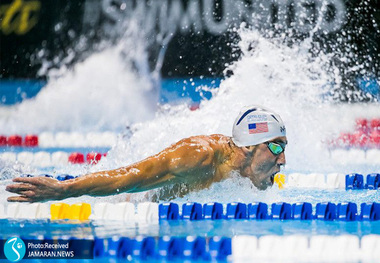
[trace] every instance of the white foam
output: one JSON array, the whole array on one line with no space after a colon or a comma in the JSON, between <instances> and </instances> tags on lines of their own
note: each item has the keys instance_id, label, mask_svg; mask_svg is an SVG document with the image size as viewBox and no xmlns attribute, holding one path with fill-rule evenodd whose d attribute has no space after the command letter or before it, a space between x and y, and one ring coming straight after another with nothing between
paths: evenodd
<instances>
[{"instance_id":1,"label":"white foam","mask_svg":"<svg viewBox=\"0 0 380 263\"><path fill-rule=\"evenodd\" d=\"M49 80L47 84L37 95L34 99L26 100L22 103L5 110L6 118L0 118L0 133L11 133L15 132L28 133L33 133L61 131L78 131L83 132L101 130L120 130L129 124L151 119L154 115L158 99L158 91L153 85L149 76L138 76L133 69L132 60L145 59L143 38L140 43L136 38L122 38L118 44L109 46L101 51L93 54L83 61L77 63L70 71L64 64L57 70L51 70L48 74ZM131 49L131 45L137 45L142 49Z\"/></svg>"}]
</instances>

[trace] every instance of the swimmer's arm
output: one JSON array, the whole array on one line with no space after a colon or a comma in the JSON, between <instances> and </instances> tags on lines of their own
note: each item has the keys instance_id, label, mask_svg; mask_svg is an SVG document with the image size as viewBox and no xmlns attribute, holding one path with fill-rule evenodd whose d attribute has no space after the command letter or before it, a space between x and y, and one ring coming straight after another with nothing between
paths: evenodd
<instances>
[{"instance_id":1,"label":"swimmer's arm","mask_svg":"<svg viewBox=\"0 0 380 263\"><path fill-rule=\"evenodd\" d=\"M199 169L212 164L213 150L209 147L192 143L189 139L185 139L155 155L148 158L142 161L126 167L113 170L90 174L73 180L67 181L66 192L71 193L71 197L78 196L85 194L96 196L101 196L120 193L124 192L129 193L133 193L152 189L166 185L181 182L186 182L188 178L183 178L181 175L194 169Z\"/></svg>"},{"instance_id":2,"label":"swimmer's arm","mask_svg":"<svg viewBox=\"0 0 380 263\"><path fill-rule=\"evenodd\" d=\"M162 186L174 183L187 181L192 178L183 178L183 174L189 173L193 170L200 169L205 166L212 165L213 155L213 151L210 146L195 143L190 139L184 139L159 153L142 161L126 167L113 170L94 173L79 177L75 179L61 182L51 178L40 177L22 178L16 178L13 180L17 184L8 185L6 190L10 192L19 194L19 196L10 196L7 201L26 202L33 202L51 200L59 200L71 197L75 197L83 195L102 196L124 192L131 193L148 190Z\"/></svg>"}]
</instances>

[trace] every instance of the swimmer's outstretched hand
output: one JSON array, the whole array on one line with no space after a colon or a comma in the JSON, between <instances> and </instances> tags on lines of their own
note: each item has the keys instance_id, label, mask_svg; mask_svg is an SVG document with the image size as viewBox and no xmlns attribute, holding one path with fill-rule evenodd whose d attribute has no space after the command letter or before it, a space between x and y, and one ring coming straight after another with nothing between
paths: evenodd
<instances>
[{"instance_id":1,"label":"swimmer's outstretched hand","mask_svg":"<svg viewBox=\"0 0 380 263\"><path fill-rule=\"evenodd\" d=\"M66 198L64 188L64 184L57 180L52 178L44 177L19 177L12 180L17 184L12 184L7 186L6 189L9 192L18 194L18 196L10 196L7 200L11 202L35 202L51 200L60 200Z\"/></svg>"}]
</instances>

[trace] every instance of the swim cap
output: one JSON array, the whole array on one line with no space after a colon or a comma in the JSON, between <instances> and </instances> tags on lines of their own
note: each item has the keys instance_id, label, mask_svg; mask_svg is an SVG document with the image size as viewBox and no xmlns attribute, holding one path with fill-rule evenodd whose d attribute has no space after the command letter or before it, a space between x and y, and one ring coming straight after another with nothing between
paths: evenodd
<instances>
[{"instance_id":1,"label":"swim cap","mask_svg":"<svg viewBox=\"0 0 380 263\"><path fill-rule=\"evenodd\" d=\"M253 105L252 106L244 107L240 112L234 123L232 134L232 139L235 144L240 147L245 146L257 145L281 136L286 136L286 131L285 126L280 116L272 111L268 109L261 106Z\"/></svg>"}]
</instances>

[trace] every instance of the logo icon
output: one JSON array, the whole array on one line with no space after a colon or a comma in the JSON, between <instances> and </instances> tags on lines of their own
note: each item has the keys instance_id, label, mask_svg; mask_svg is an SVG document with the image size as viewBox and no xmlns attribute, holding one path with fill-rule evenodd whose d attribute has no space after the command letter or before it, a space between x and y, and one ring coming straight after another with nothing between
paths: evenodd
<instances>
[{"instance_id":1,"label":"logo icon","mask_svg":"<svg viewBox=\"0 0 380 263\"><path fill-rule=\"evenodd\" d=\"M17 262L21 260L25 255L26 249L25 244L22 239L21 239L17 237L10 237L6 242L4 246L4 253L7 259L13 262Z\"/></svg>"}]
</instances>

